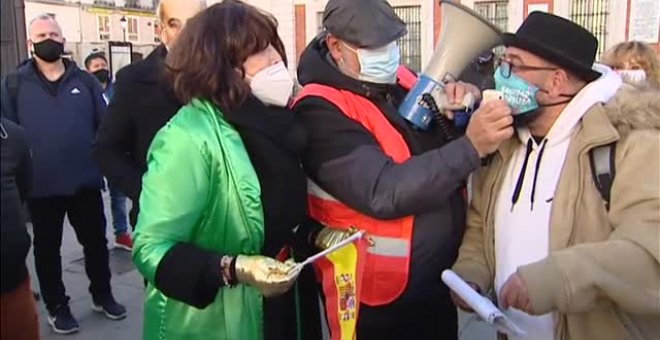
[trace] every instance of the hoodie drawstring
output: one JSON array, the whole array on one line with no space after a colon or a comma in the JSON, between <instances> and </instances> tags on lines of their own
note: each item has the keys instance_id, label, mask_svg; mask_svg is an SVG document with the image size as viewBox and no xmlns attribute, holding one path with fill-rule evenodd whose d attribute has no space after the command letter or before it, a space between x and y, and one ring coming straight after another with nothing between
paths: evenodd
<instances>
[{"instance_id":1,"label":"hoodie drawstring","mask_svg":"<svg viewBox=\"0 0 660 340\"><path fill-rule=\"evenodd\" d=\"M528 163L529 157L533 149L533 142L530 137L527 144L525 157L520 173L519 173L515 188L511 200L512 205L511 208L512 212L515 205L518 201L521 193L525 175Z\"/></svg>"},{"instance_id":2,"label":"hoodie drawstring","mask_svg":"<svg viewBox=\"0 0 660 340\"><path fill-rule=\"evenodd\" d=\"M533 150L533 145L534 141L531 137L527 142L525 158L517 180L516 184L511 200L512 205L511 210L513 210L520 197L529 160L529 158ZM534 176L532 186L531 194L530 196L531 210L533 210L534 206L537 183L541 162L542 157L547 143L547 139L544 139L539 150L538 158L537 158L534 171Z\"/></svg>"},{"instance_id":3,"label":"hoodie drawstring","mask_svg":"<svg viewBox=\"0 0 660 340\"><path fill-rule=\"evenodd\" d=\"M533 212L534 207L535 197L537 182L538 174L540 169L541 161L545 148L547 144L547 139L544 139L541 145L535 167L533 184L532 189L530 201L531 205L531 209Z\"/></svg>"}]
</instances>

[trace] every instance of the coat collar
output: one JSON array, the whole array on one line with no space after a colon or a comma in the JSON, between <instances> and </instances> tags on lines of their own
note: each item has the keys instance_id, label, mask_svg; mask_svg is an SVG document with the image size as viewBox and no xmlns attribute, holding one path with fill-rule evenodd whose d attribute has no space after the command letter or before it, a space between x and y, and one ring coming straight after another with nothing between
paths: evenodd
<instances>
[{"instance_id":1,"label":"coat collar","mask_svg":"<svg viewBox=\"0 0 660 340\"><path fill-rule=\"evenodd\" d=\"M139 79L139 81L152 83L156 83L162 81L165 75L165 59L168 53L164 45L160 45L151 53L148 56L143 62L144 67L144 71L142 75Z\"/></svg>"},{"instance_id":2,"label":"coat collar","mask_svg":"<svg viewBox=\"0 0 660 340\"><path fill-rule=\"evenodd\" d=\"M259 99L250 94L245 101L237 108L233 110L225 110L207 102L215 107L217 112L220 112L224 119L237 129L244 141L259 136L263 136L268 139L271 143L289 151L296 155L300 155L304 146L305 138L304 130L297 121L292 111L286 108L282 108L264 105Z\"/></svg>"}]
</instances>

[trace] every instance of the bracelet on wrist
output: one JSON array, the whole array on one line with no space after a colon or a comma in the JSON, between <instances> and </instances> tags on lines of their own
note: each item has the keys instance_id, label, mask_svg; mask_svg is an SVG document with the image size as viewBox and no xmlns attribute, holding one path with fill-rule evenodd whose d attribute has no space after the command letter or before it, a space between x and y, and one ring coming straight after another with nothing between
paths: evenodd
<instances>
[{"instance_id":1,"label":"bracelet on wrist","mask_svg":"<svg viewBox=\"0 0 660 340\"><path fill-rule=\"evenodd\" d=\"M232 281L230 269L229 269L233 260L233 258L229 256L223 256L221 259L221 274L224 286L229 287L233 286L231 284Z\"/></svg>"},{"instance_id":2,"label":"bracelet on wrist","mask_svg":"<svg viewBox=\"0 0 660 340\"><path fill-rule=\"evenodd\" d=\"M237 257L233 257L231 260L229 267L229 274L230 272L229 279L230 279L229 283L231 287L238 285L239 282L237 277L236 270L236 263Z\"/></svg>"}]
</instances>

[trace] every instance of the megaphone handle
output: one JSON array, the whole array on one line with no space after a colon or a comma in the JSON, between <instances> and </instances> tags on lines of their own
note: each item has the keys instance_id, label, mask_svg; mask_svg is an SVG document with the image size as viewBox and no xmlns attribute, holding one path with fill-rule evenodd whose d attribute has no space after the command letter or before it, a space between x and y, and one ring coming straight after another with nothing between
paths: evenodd
<instances>
[{"instance_id":1,"label":"megaphone handle","mask_svg":"<svg viewBox=\"0 0 660 340\"><path fill-rule=\"evenodd\" d=\"M443 110L458 111L471 110L476 100L475 96L470 92L465 93L464 97L461 103L455 104L449 103L448 96L444 90L437 90L432 92L433 99L436 101L437 106Z\"/></svg>"},{"instance_id":2,"label":"megaphone handle","mask_svg":"<svg viewBox=\"0 0 660 340\"><path fill-rule=\"evenodd\" d=\"M450 106L447 94L445 93L443 88L439 86L431 92L431 95L437 107L437 108L448 109L452 109Z\"/></svg>"},{"instance_id":3,"label":"megaphone handle","mask_svg":"<svg viewBox=\"0 0 660 340\"><path fill-rule=\"evenodd\" d=\"M439 125L441 130L449 142L450 141L456 138L448 123L447 119L437 104L434 97L430 94L426 93L422 95L422 100L425 101L429 108L434 114L434 121ZM444 95L446 101L446 95Z\"/></svg>"}]
</instances>

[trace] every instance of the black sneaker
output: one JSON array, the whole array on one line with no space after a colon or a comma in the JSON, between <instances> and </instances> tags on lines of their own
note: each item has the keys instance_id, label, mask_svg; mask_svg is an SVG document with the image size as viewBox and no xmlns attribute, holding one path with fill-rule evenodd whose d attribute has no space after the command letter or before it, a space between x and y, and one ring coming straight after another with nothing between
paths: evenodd
<instances>
[{"instance_id":1,"label":"black sneaker","mask_svg":"<svg viewBox=\"0 0 660 340\"><path fill-rule=\"evenodd\" d=\"M48 318L48 322L52 327L54 332L58 334L69 334L77 332L79 329L79 324L73 316L68 305L57 306L54 313L49 313Z\"/></svg>"},{"instance_id":2,"label":"black sneaker","mask_svg":"<svg viewBox=\"0 0 660 340\"><path fill-rule=\"evenodd\" d=\"M127 312L125 307L114 300L115 299L111 297L102 302L93 301L92 309L97 312L104 313L107 318L114 320L120 320L126 317Z\"/></svg>"}]
</instances>

